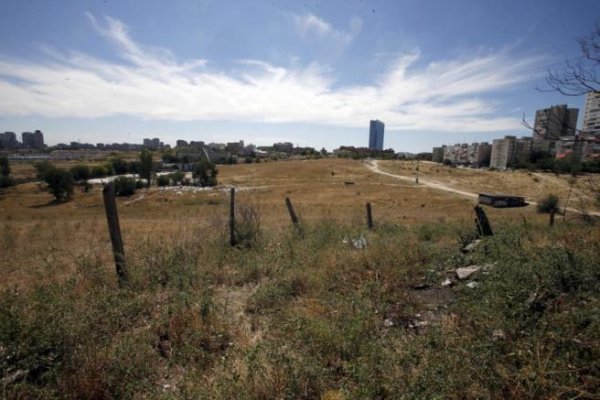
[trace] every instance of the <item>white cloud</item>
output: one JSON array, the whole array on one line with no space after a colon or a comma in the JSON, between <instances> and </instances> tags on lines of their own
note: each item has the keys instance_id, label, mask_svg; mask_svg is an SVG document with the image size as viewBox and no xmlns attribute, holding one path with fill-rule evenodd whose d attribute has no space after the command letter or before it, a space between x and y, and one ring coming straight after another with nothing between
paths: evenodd
<instances>
[{"instance_id":1,"label":"white cloud","mask_svg":"<svg viewBox=\"0 0 600 400\"><path fill-rule=\"evenodd\" d=\"M336 30L330 23L310 13L303 15L299 15L293 14L292 17L296 27L301 36L305 38L313 38L321 40L327 40L338 46L345 46L351 43L362 28L362 20L357 17L351 18L349 31Z\"/></svg>"},{"instance_id":2,"label":"white cloud","mask_svg":"<svg viewBox=\"0 0 600 400\"><path fill-rule=\"evenodd\" d=\"M102 25L89 15L95 28L114 43L124 61L120 63L103 60L78 52L53 52L44 63L35 63L22 59L3 57L0 62L0 112L4 115L41 115L51 117L77 117L90 118L117 115L128 115L151 120L170 120L179 121L212 120L327 124L348 127L364 127L369 119L377 118L383 120L389 129L434 131L500 131L520 128L520 118L500 115L497 103L489 99L488 95L528 81L544 60L540 57L514 58L508 50L460 59L439 61L416 69L420 56L416 53L398 57L390 68L368 85L339 87L334 78L334 72L315 63L295 68L285 68L257 60L239 60L241 72L229 73L209 68L206 60L178 61L169 51L141 46L131 39L124 24L108 17ZM316 31L331 34L332 27L321 20L310 22Z\"/></svg>"}]
</instances>

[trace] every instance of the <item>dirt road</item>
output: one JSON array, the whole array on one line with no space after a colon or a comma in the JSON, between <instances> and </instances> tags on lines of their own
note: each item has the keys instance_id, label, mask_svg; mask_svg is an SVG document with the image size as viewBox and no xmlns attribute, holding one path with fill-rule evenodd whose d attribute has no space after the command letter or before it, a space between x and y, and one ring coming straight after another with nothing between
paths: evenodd
<instances>
[{"instance_id":1,"label":"dirt road","mask_svg":"<svg viewBox=\"0 0 600 400\"><path fill-rule=\"evenodd\" d=\"M477 193L461 190L450 187L442 183L419 177L419 184L433 189L440 190L470 198L477 199L479 194ZM370 170L375 173L391 177L400 180L408 182L415 182L415 177L413 176L398 175L387 172L380 169L378 164L378 160L369 160L365 162L365 166ZM600 217L600 212L588 211L587 213L593 216ZM572 208L567 208L566 211L577 213L581 213L580 210ZM528 201L529 204L535 206L538 204L533 201Z\"/></svg>"}]
</instances>

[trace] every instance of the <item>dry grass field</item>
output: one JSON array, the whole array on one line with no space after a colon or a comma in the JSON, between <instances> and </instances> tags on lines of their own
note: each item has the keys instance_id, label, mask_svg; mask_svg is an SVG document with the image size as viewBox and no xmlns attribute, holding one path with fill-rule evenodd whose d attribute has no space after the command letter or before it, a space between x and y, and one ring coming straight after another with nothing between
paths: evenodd
<instances>
[{"instance_id":1,"label":"dry grass field","mask_svg":"<svg viewBox=\"0 0 600 400\"><path fill-rule=\"evenodd\" d=\"M307 223L330 221L358 227L365 227L365 203L372 202L375 224L394 224L406 226L457 221L468 226L473 219L473 199L376 174L366 168L363 161L336 159L322 159L219 166L219 188L199 191L173 188L163 189L155 187L141 190L131 197L117 200L126 248L138 248L140 242L165 239L184 232L200 231L208 226L215 230L226 229L229 195L227 187L236 186L238 203L251 206L258 212L262 227L277 230L289 226L290 222L284 199L290 197L301 220ZM51 261L71 266L78 255L98 246L104 250L97 254L110 264L109 245L100 187L96 186L88 194L77 188L72 201L58 204L51 203L51 196L38 183L30 183L11 188L0 195L0 231L3 249L0 259L4 286L28 278L30 269L39 269ZM421 162L421 173L424 178L439 181L459 189L473 191L500 191L524 194L530 199L536 199L545 194L556 193L565 201L569 185L567 178L544 174L530 174L523 172L487 172L453 168ZM537 215L533 206L516 209L487 209L491 221L508 219L542 221L547 217ZM382 170L409 176L417 165L412 162L389 161L380 163ZM13 168L18 176L31 177L35 172L31 164L17 163ZM71 162L57 165L66 168L75 163Z\"/></svg>"},{"instance_id":2,"label":"dry grass field","mask_svg":"<svg viewBox=\"0 0 600 400\"><path fill-rule=\"evenodd\" d=\"M427 398L586 397L600 387L600 347L597 288L598 228L580 221L573 212L552 230L547 229L547 216L537 214L533 206L514 209L486 209L497 236L485 240L473 254L463 254L459 249L474 238L474 199L375 173L359 160L327 159L219 166L219 187L211 189L151 187L117 200L130 280L126 288L117 288L100 187L86 193L78 186L71 201L56 204L39 183L25 183L0 192L0 273L2 277L0 301L0 371L7 398L260 398ZM492 190L526 194L531 200L552 191L564 197L570 183L565 179L539 173L539 183L526 173L476 172L421 163L422 176L468 191ZM228 187L236 186L239 209L250 206L260 216L261 231L246 245L233 248L227 242ZM477 274L473 288L455 278L454 269L476 263L488 265L486 272ZM291 229L284 198L290 197L306 229L303 235ZM400 175L410 175L414 163L380 162L380 169ZM366 231L365 202L372 202L376 230ZM347 241L364 234L368 248L356 250ZM34 171L25 164L14 168L25 177ZM454 280L454 286L440 285L447 278Z\"/></svg>"}]
</instances>

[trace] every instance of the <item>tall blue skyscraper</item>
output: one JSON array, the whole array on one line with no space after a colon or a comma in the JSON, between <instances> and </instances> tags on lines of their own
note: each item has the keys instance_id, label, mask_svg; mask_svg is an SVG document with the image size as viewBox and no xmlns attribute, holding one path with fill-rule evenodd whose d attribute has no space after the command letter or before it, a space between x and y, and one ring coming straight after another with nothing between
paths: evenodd
<instances>
[{"instance_id":1,"label":"tall blue skyscraper","mask_svg":"<svg viewBox=\"0 0 600 400\"><path fill-rule=\"evenodd\" d=\"M369 143L369 149L383 150L384 132L385 127L384 123L378 120L370 120Z\"/></svg>"}]
</instances>

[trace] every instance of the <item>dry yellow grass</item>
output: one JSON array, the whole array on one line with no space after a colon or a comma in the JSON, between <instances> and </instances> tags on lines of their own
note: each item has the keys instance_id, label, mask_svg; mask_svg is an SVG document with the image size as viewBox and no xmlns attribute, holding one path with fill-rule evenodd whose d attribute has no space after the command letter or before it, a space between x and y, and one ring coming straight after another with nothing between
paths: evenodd
<instances>
[{"instance_id":1,"label":"dry yellow grass","mask_svg":"<svg viewBox=\"0 0 600 400\"><path fill-rule=\"evenodd\" d=\"M232 185L239 188L237 196L239 204L250 204L259 212L262 226L271 230L286 227L290 224L284 198L289 195L302 221L308 224L321 220L333 220L356 226L365 226L365 203L372 202L375 225L385 223L408 225L461 220L468 225L473 219L473 199L404 182L371 172L362 161L337 159L275 162L226 166L219 166L219 184L227 186ZM110 249L100 187L96 187L87 194L77 187L73 200L62 204L51 204L51 195L38 184L29 183L5 190L0 196L0 242L3 250L0 255L0 269L4 284L25 280L33 273L44 275L44 270L58 264L67 269L76 262L78 256L86 252L101 258L107 268L111 268ZM154 188L142 190L130 198L118 200L121 224L126 249L138 248L144 243L157 240L169 240L183 233L200 235L226 228L229 192L224 188L194 192ZM421 173L428 178L441 180L453 187L475 191L505 191L525 194L531 199L548 192L558 193L562 201L568 189L568 180L544 174L529 175L523 172L487 172L453 169L433 164L421 163ZM541 219L532 206L518 209L487 209L492 222L507 218ZM381 162L380 167L394 173L409 175L415 164L408 162ZM17 164L14 169L25 174L32 166ZM534 182L532 177L540 175L540 182Z\"/></svg>"}]
</instances>

